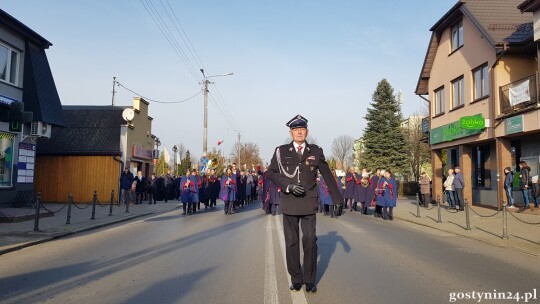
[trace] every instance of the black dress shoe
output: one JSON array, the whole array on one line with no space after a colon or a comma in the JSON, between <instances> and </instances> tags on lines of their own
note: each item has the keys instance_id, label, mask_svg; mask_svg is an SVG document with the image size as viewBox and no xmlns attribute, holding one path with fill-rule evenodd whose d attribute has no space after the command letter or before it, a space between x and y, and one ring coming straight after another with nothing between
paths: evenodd
<instances>
[{"instance_id":1,"label":"black dress shoe","mask_svg":"<svg viewBox=\"0 0 540 304\"><path fill-rule=\"evenodd\" d=\"M313 283L306 283L306 292L316 293L317 292L317 288L315 284Z\"/></svg>"},{"instance_id":2,"label":"black dress shoe","mask_svg":"<svg viewBox=\"0 0 540 304\"><path fill-rule=\"evenodd\" d=\"M302 283L292 283L291 287L290 285L290 290L300 291L303 285Z\"/></svg>"}]
</instances>

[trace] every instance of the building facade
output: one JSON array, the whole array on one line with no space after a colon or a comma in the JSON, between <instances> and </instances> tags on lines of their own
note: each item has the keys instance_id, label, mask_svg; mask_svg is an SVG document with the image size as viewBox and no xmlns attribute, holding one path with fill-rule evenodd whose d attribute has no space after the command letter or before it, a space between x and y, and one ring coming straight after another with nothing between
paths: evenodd
<instances>
[{"instance_id":1,"label":"building facade","mask_svg":"<svg viewBox=\"0 0 540 304\"><path fill-rule=\"evenodd\" d=\"M35 167L37 163L36 156L36 139L40 137L48 137L52 126L64 126L65 122L58 93L45 52L52 44L44 38L4 11L0 9L0 206L9 206L25 200L29 193L33 193L34 185Z\"/></svg>"},{"instance_id":2,"label":"building facade","mask_svg":"<svg viewBox=\"0 0 540 304\"><path fill-rule=\"evenodd\" d=\"M460 167L465 179L464 196L469 202L501 208L505 196L503 186L505 167L510 167L515 171L519 171L518 163L524 160L528 162L533 175L538 174L540 149L540 115L538 103L538 59L536 46L533 40L533 14L519 10L520 1L505 1L488 0L484 1L460 1L453 7L430 29L432 34L415 93L429 102L429 141L432 152L433 180L433 195L442 197L442 182L448 168ZM513 195L517 203L521 203L521 195Z\"/></svg>"}]
</instances>

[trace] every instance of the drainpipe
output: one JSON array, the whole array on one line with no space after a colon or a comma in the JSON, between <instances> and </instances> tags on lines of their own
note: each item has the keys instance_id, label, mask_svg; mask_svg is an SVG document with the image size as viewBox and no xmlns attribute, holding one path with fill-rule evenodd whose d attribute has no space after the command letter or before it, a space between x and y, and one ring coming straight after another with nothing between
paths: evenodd
<instances>
[{"instance_id":1,"label":"drainpipe","mask_svg":"<svg viewBox=\"0 0 540 304\"><path fill-rule=\"evenodd\" d=\"M496 155L498 156L500 152L497 148L497 142L498 140L495 136L495 111L495 104L496 96L499 101L498 105L500 106L500 96L497 96L499 89L495 87L495 74L494 70L501 58L505 55L508 48L508 43L503 43L501 52L497 56L494 62L491 67L491 88L490 86L492 102L489 103L490 126L488 132L488 137L490 134L495 138L496 144ZM501 186L500 184L499 178L497 178L496 195L497 199L496 202L499 211L502 207L502 205L499 201L500 191ZM500 175L499 160L498 162L499 157L496 157L497 168L496 172L498 177Z\"/></svg>"}]
</instances>

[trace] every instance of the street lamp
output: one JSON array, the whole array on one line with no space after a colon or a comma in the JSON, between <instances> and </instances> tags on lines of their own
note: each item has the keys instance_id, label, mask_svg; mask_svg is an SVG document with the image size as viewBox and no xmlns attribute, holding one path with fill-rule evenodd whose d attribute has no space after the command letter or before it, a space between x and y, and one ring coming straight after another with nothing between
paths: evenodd
<instances>
[{"instance_id":1,"label":"street lamp","mask_svg":"<svg viewBox=\"0 0 540 304\"><path fill-rule=\"evenodd\" d=\"M203 75L204 79L202 83L204 87L204 120L203 141L203 156L207 156L207 137L208 115L208 84L212 82L208 80L208 78L217 77L229 76L235 74L233 73L229 73L218 75L206 76L204 72L204 69L200 69L200 70Z\"/></svg>"},{"instance_id":2,"label":"street lamp","mask_svg":"<svg viewBox=\"0 0 540 304\"><path fill-rule=\"evenodd\" d=\"M172 150L174 154L173 160L174 164L173 163L174 168L173 173L176 177L177 165L177 158L176 160L178 148L177 145L174 145L172 149Z\"/></svg>"}]
</instances>

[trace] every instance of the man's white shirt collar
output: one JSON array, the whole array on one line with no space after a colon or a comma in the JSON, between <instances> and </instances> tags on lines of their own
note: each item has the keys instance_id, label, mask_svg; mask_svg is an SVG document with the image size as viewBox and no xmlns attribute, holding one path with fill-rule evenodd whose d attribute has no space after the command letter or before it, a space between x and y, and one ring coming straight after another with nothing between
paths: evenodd
<instances>
[{"instance_id":1,"label":"man's white shirt collar","mask_svg":"<svg viewBox=\"0 0 540 304\"><path fill-rule=\"evenodd\" d=\"M297 143L293 141L293 144L296 152L298 152L298 147L301 146L303 147L301 152L303 155L304 149L305 151L306 144L305 142L300 145Z\"/></svg>"}]
</instances>

